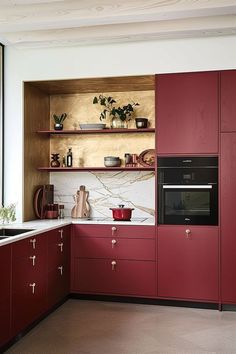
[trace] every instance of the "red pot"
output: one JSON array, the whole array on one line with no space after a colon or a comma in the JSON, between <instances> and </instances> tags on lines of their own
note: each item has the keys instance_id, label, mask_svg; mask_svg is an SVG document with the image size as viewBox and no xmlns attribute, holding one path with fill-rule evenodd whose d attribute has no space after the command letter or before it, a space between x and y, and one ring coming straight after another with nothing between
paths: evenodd
<instances>
[{"instance_id":1,"label":"red pot","mask_svg":"<svg viewBox=\"0 0 236 354\"><path fill-rule=\"evenodd\" d=\"M113 219L117 221L130 221L132 213L133 208L124 208L124 205L119 205L119 207L117 208L110 208L110 210L112 210L113 215Z\"/></svg>"}]
</instances>

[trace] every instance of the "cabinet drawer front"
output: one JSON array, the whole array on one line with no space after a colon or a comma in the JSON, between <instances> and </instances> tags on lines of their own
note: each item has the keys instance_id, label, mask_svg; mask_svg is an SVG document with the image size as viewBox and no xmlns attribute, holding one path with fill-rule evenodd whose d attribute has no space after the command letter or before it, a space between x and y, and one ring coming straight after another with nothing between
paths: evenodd
<instances>
[{"instance_id":1,"label":"cabinet drawer front","mask_svg":"<svg viewBox=\"0 0 236 354\"><path fill-rule=\"evenodd\" d=\"M154 297L156 296L156 263L151 261L137 261L119 260L115 261L112 259L107 260L97 259L77 259L75 263L75 290L84 293L95 293L128 295ZM112 262L116 262L116 264L112 266Z\"/></svg>"},{"instance_id":2,"label":"cabinet drawer front","mask_svg":"<svg viewBox=\"0 0 236 354\"><path fill-rule=\"evenodd\" d=\"M117 238L105 237L107 238L100 237L96 238L88 237L75 237L74 247L73 248L76 256L83 258L114 258L119 259L142 260L155 260L155 239L141 239Z\"/></svg>"},{"instance_id":3,"label":"cabinet drawer front","mask_svg":"<svg viewBox=\"0 0 236 354\"><path fill-rule=\"evenodd\" d=\"M22 257L35 254L39 254L43 252L45 252L47 240L47 235L46 233L42 233L42 234L35 236L30 237L23 240L18 241L12 244L12 253L13 259L16 258Z\"/></svg>"},{"instance_id":4,"label":"cabinet drawer front","mask_svg":"<svg viewBox=\"0 0 236 354\"><path fill-rule=\"evenodd\" d=\"M73 235L85 237L117 237L138 238L155 238L155 226L153 225L148 226L118 225L114 224L104 225L99 225L73 225L72 227L73 231Z\"/></svg>"},{"instance_id":5,"label":"cabinet drawer front","mask_svg":"<svg viewBox=\"0 0 236 354\"><path fill-rule=\"evenodd\" d=\"M54 230L48 232L48 244L52 243L67 242L69 241L70 237L70 225L69 225L65 227L61 227Z\"/></svg>"}]
</instances>

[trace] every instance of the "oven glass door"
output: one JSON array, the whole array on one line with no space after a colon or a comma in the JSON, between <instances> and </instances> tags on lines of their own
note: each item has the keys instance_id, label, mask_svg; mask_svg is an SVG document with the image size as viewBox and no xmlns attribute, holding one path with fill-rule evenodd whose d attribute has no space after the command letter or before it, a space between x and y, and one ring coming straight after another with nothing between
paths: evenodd
<instances>
[{"instance_id":1,"label":"oven glass door","mask_svg":"<svg viewBox=\"0 0 236 354\"><path fill-rule=\"evenodd\" d=\"M214 196L215 192L213 185L162 185L162 215L160 215L160 223L169 224L186 224L209 225L217 225L217 203Z\"/></svg>"}]
</instances>

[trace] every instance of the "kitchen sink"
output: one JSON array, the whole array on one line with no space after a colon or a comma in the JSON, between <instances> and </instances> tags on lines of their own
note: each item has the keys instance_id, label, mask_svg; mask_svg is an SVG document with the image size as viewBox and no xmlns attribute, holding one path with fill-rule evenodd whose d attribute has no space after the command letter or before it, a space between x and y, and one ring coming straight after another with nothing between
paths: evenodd
<instances>
[{"instance_id":1,"label":"kitchen sink","mask_svg":"<svg viewBox=\"0 0 236 354\"><path fill-rule=\"evenodd\" d=\"M0 240L5 238L15 236L28 232L35 230L33 229L19 229L15 228L17 229L7 228L4 228L0 229Z\"/></svg>"}]
</instances>

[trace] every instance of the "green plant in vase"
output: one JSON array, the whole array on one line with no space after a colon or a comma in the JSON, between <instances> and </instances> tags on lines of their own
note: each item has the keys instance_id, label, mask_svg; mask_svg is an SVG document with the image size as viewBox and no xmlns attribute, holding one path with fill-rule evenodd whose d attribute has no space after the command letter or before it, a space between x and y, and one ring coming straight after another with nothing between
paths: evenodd
<instances>
[{"instance_id":1,"label":"green plant in vase","mask_svg":"<svg viewBox=\"0 0 236 354\"><path fill-rule=\"evenodd\" d=\"M3 224L15 221L16 219L15 214L16 216L16 204L10 204L10 205L6 207L2 206L0 208L0 222Z\"/></svg>"},{"instance_id":2,"label":"green plant in vase","mask_svg":"<svg viewBox=\"0 0 236 354\"><path fill-rule=\"evenodd\" d=\"M62 130L63 128L63 123L67 116L67 113L63 113L60 115L53 114L54 124L54 129L57 130Z\"/></svg>"},{"instance_id":3,"label":"green plant in vase","mask_svg":"<svg viewBox=\"0 0 236 354\"><path fill-rule=\"evenodd\" d=\"M132 115L134 111L134 107L139 105L139 103L134 103L136 102L129 103L121 107L119 106L118 108L113 105L117 102L116 101L113 97L109 96L110 97L103 96L102 94L97 97L96 95L93 100L93 104L99 104L104 107L104 108L100 115L100 120L106 119L107 115L111 116L111 128L127 128L128 126L128 121L132 119Z\"/></svg>"}]
</instances>

